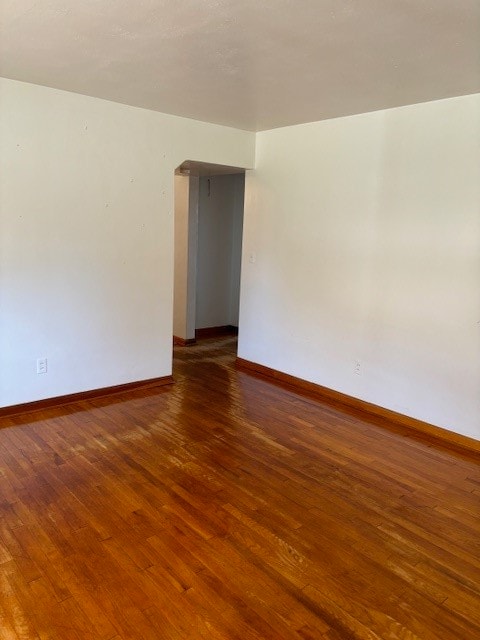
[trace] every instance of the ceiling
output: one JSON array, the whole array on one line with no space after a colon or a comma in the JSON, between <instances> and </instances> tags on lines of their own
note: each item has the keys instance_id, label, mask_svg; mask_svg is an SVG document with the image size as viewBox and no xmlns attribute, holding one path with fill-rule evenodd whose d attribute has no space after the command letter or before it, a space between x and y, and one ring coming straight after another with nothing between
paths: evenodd
<instances>
[{"instance_id":1,"label":"ceiling","mask_svg":"<svg viewBox=\"0 0 480 640\"><path fill-rule=\"evenodd\" d=\"M480 0L0 0L0 75L196 119L251 130L266 129L443 98L480 92Z\"/></svg>"}]
</instances>

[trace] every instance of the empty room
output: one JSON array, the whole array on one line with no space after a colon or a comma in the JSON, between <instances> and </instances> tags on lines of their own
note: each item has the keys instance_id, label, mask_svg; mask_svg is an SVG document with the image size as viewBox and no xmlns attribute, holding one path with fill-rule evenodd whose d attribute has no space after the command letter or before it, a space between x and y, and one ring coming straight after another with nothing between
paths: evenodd
<instances>
[{"instance_id":1,"label":"empty room","mask_svg":"<svg viewBox=\"0 0 480 640\"><path fill-rule=\"evenodd\" d=\"M0 640L480 640L480 5L477 0L177 0L83 0L0 0Z\"/></svg>"}]
</instances>

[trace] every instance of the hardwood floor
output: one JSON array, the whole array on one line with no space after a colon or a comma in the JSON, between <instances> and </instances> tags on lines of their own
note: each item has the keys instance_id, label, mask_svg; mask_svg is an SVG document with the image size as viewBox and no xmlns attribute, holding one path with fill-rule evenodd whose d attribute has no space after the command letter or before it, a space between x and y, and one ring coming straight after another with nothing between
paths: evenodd
<instances>
[{"instance_id":1,"label":"hardwood floor","mask_svg":"<svg viewBox=\"0 0 480 640\"><path fill-rule=\"evenodd\" d=\"M478 458L433 447L428 443L382 427L376 422L314 401L234 368L234 337L177 349L174 386L132 392L3 420L0 435L0 639L101 640L139 639L278 640L400 639L473 640L480 637L480 476Z\"/></svg>"}]
</instances>

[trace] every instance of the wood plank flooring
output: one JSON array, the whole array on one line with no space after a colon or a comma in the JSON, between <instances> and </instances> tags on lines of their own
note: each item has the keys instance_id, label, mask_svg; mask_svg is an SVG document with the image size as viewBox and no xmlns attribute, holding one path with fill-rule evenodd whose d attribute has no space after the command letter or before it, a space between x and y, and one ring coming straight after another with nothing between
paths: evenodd
<instances>
[{"instance_id":1,"label":"wood plank flooring","mask_svg":"<svg viewBox=\"0 0 480 640\"><path fill-rule=\"evenodd\" d=\"M343 639L480 640L480 469L474 456L440 449L350 413L318 403L234 368L234 337L176 349L175 385L90 401L1 421L0 444L0 639L4 640L151 640L338 640Z\"/></svg>"}]
</instances>

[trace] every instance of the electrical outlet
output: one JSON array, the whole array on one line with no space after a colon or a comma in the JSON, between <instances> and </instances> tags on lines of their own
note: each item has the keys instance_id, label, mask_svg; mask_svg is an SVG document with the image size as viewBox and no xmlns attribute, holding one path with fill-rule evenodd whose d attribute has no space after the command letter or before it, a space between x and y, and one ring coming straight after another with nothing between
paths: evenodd
<instances>
[{"instance_id":1,"label":"electrical outlet","mask_svg":"<svg viewBox=\"0 0 480 640\"><path fill-rule=\"evenodd\" d=\"M42 358L38 358L37 361L37 366L36 368L37 374L46 374L47 372L47 359L48 358L44 357Z\"/></svg>"},{"instance_id":2,"label":"electrical outlet","mask_svg":"<svg viewBox=\"0 0 480 640\"><path fill-rule=\"evenodd\" d=\"M354 367L354 373L357 375L361 375L361 364L359 360L355 360Z\"/></svg>"}]
</instances>

